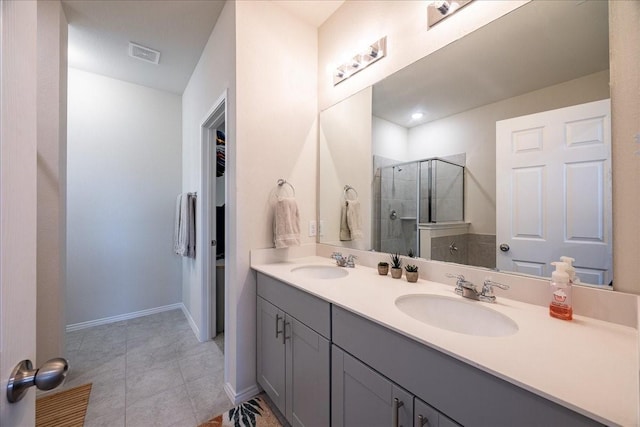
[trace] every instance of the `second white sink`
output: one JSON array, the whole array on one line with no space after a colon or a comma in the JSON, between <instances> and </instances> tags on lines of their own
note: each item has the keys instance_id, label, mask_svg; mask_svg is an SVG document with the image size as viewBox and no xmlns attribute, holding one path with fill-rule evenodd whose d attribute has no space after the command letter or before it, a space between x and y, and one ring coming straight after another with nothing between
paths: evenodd
<instances>
[{"instance_id":1,"label":"second white sink","mask_svg":"<svg viewBox=\"0 0 640 427\"><path fill-rule=\"evenodd\" d=\"M402 312L417 320L432 326L451 331L469 335L495 337L512 335L518 331L518 325L509 317L490 308L486 307L485 303L466 301L460 298L423 294L413 294L398 297L394 303Z\"/></svg>"},{"instance_id":2,"label":"second white sink","mask_svg":"<svg viewBox=\"0 0 640 427\"><path fill-rule=\"evenodd\" d=\"M313 279L332 279L341 278L348 275L347 269L335 266L317 265L307 265L293 268L290 272Z\"/></svg>"}]
</instances>

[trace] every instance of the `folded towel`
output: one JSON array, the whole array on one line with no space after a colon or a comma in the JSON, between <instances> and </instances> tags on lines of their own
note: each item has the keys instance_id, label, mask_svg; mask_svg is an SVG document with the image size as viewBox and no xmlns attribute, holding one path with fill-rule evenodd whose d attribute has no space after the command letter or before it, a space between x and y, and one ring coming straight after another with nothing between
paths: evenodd
<instances>
[{"instance_id":1,"label":"folded towel","mask_svg":"<svg viewBox=\"0 0 640 427\"><path fill-rule=\"evenodd\" d=\"M278 197L275 207L274 222L274 242L276 248L283 248L300 245L300 233L299 212L295 198L289 197Z\"/></svg>"},{"instance_id":2,"label":"folded towel","mask_svg":"<svg viewBox=\"0 0 640 427\"><path fill-rule=\"evenodd\" d=\"M341 211L340 228L339 235L340 241L351 241L351 233L347 223L347 205L345 202L342 206Z\"/></svg>"},{"instance_id":3,"label":"folded towel","mask_svg":"<svg viewBox=\"0 0 640 427\"><path fill-rule=\"evenodd\" d=\"M357 200L346 200L346 219L347 225L349 229L352 240L357 240L363 237L360 202Z\"/></svg>"},{"instance_id":4,"label":"folded towel","mask_svg":"<svg viewBox=\"0 0 640 427\"><path fill-rule=\"evenodd\" d=\"M174 251L177 255L195 258L196 240L195 214L196 210L196 196L185 193L178 195L176 202L176 215L174 227Z\"/></svg>"}]
</instances>

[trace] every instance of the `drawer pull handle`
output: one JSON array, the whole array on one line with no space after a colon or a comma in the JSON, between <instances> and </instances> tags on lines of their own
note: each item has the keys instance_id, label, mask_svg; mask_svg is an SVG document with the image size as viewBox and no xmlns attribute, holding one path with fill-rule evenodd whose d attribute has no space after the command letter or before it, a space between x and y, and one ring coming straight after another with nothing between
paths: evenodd
<instances>
[{"instance_id":1,"label":"drawer pull handle","mask_svg":"<svg viewBox=\"0 0 640 427\"><path fill-rule=\"evenodd\" d=\"M285 344L286 344L286 340L290 338L290 336L286 336L286 332L287 328L288 325L290 330L291 323L285 321L283 324L283 334L282 343Z\"/></svg>"},{"instance_id":2,"label":"drawer pull handle","mask_svg":"<svg viewBox=\"0 0 640 427\"><path fill-rule=\"evenodd\" d=\"M421 427L427 425L428 425L428 419L422 415L418 415L418 426Z\"/></svg>"},{"instance_id":3,"label":"drawer pull handle","mask_svg":"<svg viewBox=\"0 0 640 427\"><path fill-rule=\"evenodd\" d=\"M393 401L392 422L392 427L399 427L399 408L403 406L404 402L400 401L398 398L394 398Z\"/></svg>"},{"instance_id":4,"label":"drawer pull handle","mask_svg":"<svg viewBox=\"0 0 640 427\"><path fill-rule=\"evenodd\" d=\"M278 315L280 314L276 314L275 322L276 322L275 328L276 334L275 333L276 340L281 332L284 336L284 332L283 330L279 330L279 324L280 320L284 320L284 318L280 316Z\"/></svg>"}]
</instances>

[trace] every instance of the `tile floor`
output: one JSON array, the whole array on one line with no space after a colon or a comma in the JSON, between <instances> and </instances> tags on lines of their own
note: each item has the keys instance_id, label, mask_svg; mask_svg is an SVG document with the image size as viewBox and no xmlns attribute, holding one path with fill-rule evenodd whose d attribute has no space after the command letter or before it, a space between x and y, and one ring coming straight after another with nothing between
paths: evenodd
<instances>
[{"instance_id":1,"label":"tile floor","mask_svg":"<svg viewBox=\"0 0 640 427\"><path fill-rule=\"evenodd\" d=\"M71 368L63 388L70 388L90 382L93 384L85 422L86 427L98 426L119 427L149 426L160 427L194 427L233 406L223 389L224 377L223 336L219 335L214 341L199 343L181 310L173 310L143 317L67 333L67 356Z\"/></svg>"}]
</instances>

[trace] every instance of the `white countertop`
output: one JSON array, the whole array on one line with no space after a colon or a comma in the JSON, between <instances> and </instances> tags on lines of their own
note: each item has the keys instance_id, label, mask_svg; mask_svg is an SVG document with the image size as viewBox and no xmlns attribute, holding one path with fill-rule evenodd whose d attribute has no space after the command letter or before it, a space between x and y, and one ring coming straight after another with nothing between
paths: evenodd
<instances>
[{"instance_id":1,"label":"white countertop","mask_svg":"<svg viewBox=\"0 0 640 427\"><path fill-rule=\"evenodd\" d=\"M576 315L572 321L563 321L549 317L547 308L499 297L496 304L476 302L508 316L518 324L519 332L507 337L482 337L466 335L433 327L412 318L400 311L395 305L396 298L402 295L421 293L457 297L452 286L420 279L417 283L409 283L404 279L393 279L389 276L379 276L376 269L358 265L349 269L347 277L334 279L310 279L290 271L293 267L304 265L336 265L333 260L315 256L276 263L251 265L253 269L275 278L348 310L541 396L608 425L639 426L639 380L638 331L633 328Z\"/></svg>"}]
</instances>

